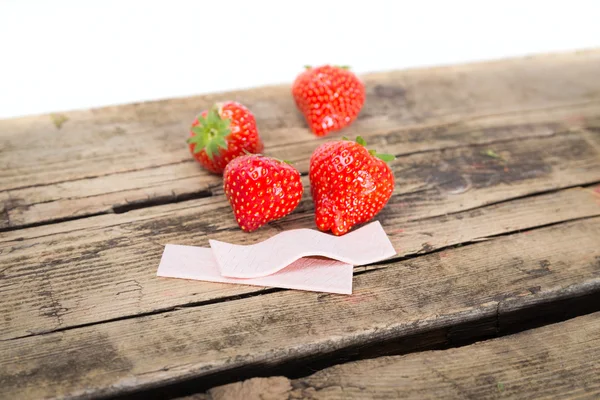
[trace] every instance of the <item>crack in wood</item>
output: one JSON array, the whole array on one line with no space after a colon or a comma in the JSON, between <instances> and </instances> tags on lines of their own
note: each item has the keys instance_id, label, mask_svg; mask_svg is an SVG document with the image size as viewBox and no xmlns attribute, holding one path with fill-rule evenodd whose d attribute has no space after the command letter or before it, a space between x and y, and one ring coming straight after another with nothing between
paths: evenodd
<instances>
[{"instance_id":1,"label":"crack in wood","mask_svg":"<svg viewBox=\"0 0 600 400\"><path fill-rule=\"evenodd\" d=\"M115 175L154 169L169 166L193 162L193 159L186 159L167 163L154 165L141 168L136 168L127 170L119 171L103 174L99 174L91 175L70 179L47 182L30 185L19 186L15 187L7 188L0 190L0 193L33 188L42 187L61 184L92 179Z\"/></svg>"},{"instance_id":2,"label":"crack in wood","mask_svg":"<svg viewBox=\"0 0 600 400\"><path fill-rule=\"evenodd\" d=\"M14 226L9 226L0 228L0 233L5 232L10 232L25 229L55 224L88 218L112 213L112 211L106 211L104 212L99 212L73 216L69 217L65 217L36 222Z\"/></svg>"},{"instance_id":3,"label":"crack in wood","mask_svg":"<svg viewBox=\"0 0 600 400\"><path fill-rule=\"evenodd\" d=\"M114 206L112 207L112 211L116 214L122 214L133 210L157 206L178 203L210 197L214 194L210 187L196 192L178 194L172 193L171 195L155 197L132 202L126 204Z\"/></svg>"},{"instance_id":4,"label":"crack in wood","mask_svg":"<svg viewBox=\"0 0 600 400\"><path fill-rule=\"evenodd\" d=\"M516 141L544 138L549 138L553 137L574 135L574 131L558 131L550 134L538 135L523 136L516 138L501 139L490 141L483 143L472 143L465 145L447 146L439 148L424 149L405 153L399 153L395 154L395 158L403 158L421 154L425 154L437 152L441 152L460 149L476 147L486 147L504 143L508 143Z\"/></svg>"},{"instance_id":5,"label":"crack in wood","mask_svg":"<svg viewBox=\"0 0 600 400\"><path fill-rule=\"evenodd\" d=\"M273 364L264 365L259 363L250 364L245 367L222 371L198 378L189 379L167 385L160 388L161 393L169 393L168 398L172 398L209 391L211 388L256 377L281 376L295 380L304 378L324 369L357 361L386 356L405 355L422 351L456 349L494 338L498 338L568 320L577 317L600 311L600 280L596 282L574 285L552 294L551 298L538 298L516 308L512 304L519 298L514 298L498 301L488 306L489 312L479 313L466 318L460 325L441 326L429 326L419 332L407 336L399 332L395 335L389 336L391 325L381 330L381 335L370 335L368 343L346 343L341 347L329 352L299 359L285 359ZM135 400L149 398L157 389L149 388L144 390L118 395L115 399ZM308 386L297 381L293 388L297 390L314 388L321 389L331 385ZM426 343L416 347L415 343ZM179 368L173 364L170 369Z\"/></svg>"},{"instance_id":6,"label":"crack in wood","mask_svg":"<svg viewBox=\"0 0 600 400\"><path fill-rule=\"evenodd\" d=\"M539 196L557 193L565 190L577 188L589 188L600 184L599 180L595 180L582 184L568 185L550 189L537 191L523 195L515 196L497 201L489 202L479 206L468 208L442 214L433 215L425 217L421 217L416 219L408 219L407 222L414 222L432 220L444 216L449 216L461 214L487 208L520 200L522 200ZM423 189L419 191L425 191L428 189ZM408 194L413 194L413 192L409 192Z\"/></svg>"},{"instance_id":7,"label":"crack in wood","mask_svg":"<svg viewBox=\"0 0 600 400\"><path fill-rule=\"evenodd\" d=\"M1 339L0 342L17 340L33 336L45 335L57 332L61 332L102 324L112 323L125 320L145 317L162 314L189 308L205 306L218 303L239 300L262 295L284 291L287 289L273 288L267 288L253 292L232 296L219 298L173 306L166 308L157 309L152 311L131 315L127 315L115 318L106 319L83 324L72 325L67 327L46 330L25 335L18 336L7 339ZM141 289L136 288L135 291L140 291Z\"/></svg>"},{"instance_id":8,"label":"crack in wood","mask_svg":"<svg viewBox=\"0 0 600 400\"><path fill-rule=\"evenodd\" d=\"M194 200L210 197L213 195L211 188L195 192L166 196L154 197L121 205L117 205L108 210L94 213L89 213L67 217L53 219L15 226L9 226L0 228L0 232L7 232L36 227L49 225L83 219L102 215L113 214L122 214L134 210L184 202ZM10 221L7 213L6 220ZM5 209L5 213L9 212Z\"/></svg>"}]
</instances>

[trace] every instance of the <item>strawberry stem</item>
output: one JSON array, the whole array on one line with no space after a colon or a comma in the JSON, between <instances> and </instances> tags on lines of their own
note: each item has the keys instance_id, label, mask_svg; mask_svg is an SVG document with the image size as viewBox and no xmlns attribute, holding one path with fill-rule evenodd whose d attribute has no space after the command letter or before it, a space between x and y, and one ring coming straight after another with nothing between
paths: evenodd
<instances>
[{"instance_id":1,"label":"strawberry stem","mask_svg":"<svg viewBox=\"0 0 600 400\"><path fill-rule=\"evenodd\" d=\"M220 148L226 149L228 148L226 137L231 133L230 126L231 121L227 118L223 119L220 114L221 108L221 104L215 104L208 112L206 117L200 115L198 118L198 125L192 127L191 130L194 135L187 139L187 144L193 144L195 154L205 150L208 157L212 160Z\"/></svg>"},{"instance_id":2,"label":"strawberry stem","mask_svg":"<svg viewBox=\"0 0 600 400\"><path fill-rule=\"evenodd\" d=\"M376 153L375 156L376 157L381 160L385 162L390 162L395 160L396 158L394 155L390 154L382 154Z\"/></svg>"},{"instance_id":3,"label":"strawberry stem","mask_svg":"<svg viewBox=\"0 0 600 400\"><path fill-rule=\"evenodd\" d=\"M281 162L279 163L284 163L289 165L293 165L293 163L291 161L283 159L281 159L274 157L269 157L276 161Z\"/></svg>"},{"instance_id":4,"label":"strawberry stem","mask_svg":"<svg viewBox=\"0 0 600 400\"><path fill-rule=\"evenodd\" d=\"M377 151L373 149L369 150L368 149L369 154L385 162L389 162L395 160L396 158L394 155L390 154L383 154L377 153ZM356 144L357 143L365 147L366 147L366 141L361 136L357 136L356 140Z\"/></svg>"}]
</instances>

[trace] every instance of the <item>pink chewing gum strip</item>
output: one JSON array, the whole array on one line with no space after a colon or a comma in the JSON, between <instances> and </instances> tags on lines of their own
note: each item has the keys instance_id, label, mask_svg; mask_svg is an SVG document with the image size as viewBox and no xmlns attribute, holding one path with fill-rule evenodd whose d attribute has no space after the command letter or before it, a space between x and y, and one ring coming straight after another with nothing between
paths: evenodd
<instances>
[{"instance_id":1,"label":"pink chewing gum strip","mask_svg":"<svg viewBox=\"0 0 600 400\"><path fill-rule=\"evenodd\" d=\"M246 279L226 278L221 275L211 248L166 244L157 272L157 276L161 277L178 278L223 283L241 284L333 293L342 294L352 294L353 266L348 264L333 260L318 258L302 258L273 275L252 279Z\"/></svg>"},{"instance_id":2,"label":"pink chewing gum strip","mask_svg":"<svg viewBox=\"0 0 600 400\"><path fill-rule=\"evenodd\" d=\"M323 256L353 265L363 265L382 260L394 256L396 252L380 223L375 221L355 231L339 237L309 229L299 229L282 232L262 242L250 246L236 245L214 240L209 241L222 276L233 278L255 278L268 276L277 272L303 257L314 256Z\"/></svg>"}]
</instances>

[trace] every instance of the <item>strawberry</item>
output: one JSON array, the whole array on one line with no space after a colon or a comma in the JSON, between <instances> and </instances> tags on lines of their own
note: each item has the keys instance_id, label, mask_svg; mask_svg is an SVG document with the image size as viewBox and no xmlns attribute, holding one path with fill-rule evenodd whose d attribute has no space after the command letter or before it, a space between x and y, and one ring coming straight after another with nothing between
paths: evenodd
<instances>
[{"instance_id":1,"label":"strawberry","mask_svg":"<svg viewBox=\"0 0 600 400\"><path fill-rule=\"evenodd\" d=\"M394 177L391 169L386 162L395 159L394 155L379 154L372 150L367 150L363 139L359 136L355 142L346 140L336 141L325 143L318 147L311 156L309 177L313 199L315 206L315 218L317 226L322 232L331 230L334 235L343 235L356 225L370 220L385 206L392 194L394 187Z\"/></svg>"},{"instance_id":2,"label":"strawberry","mask_svg":"<svg viewBox=\"0 0 600 400\"><path fill-rule=\"evenodd\" d=\"M189 148L196 160L205 168L214 173L222 173L226 165L234 158L247 153L260 153L263 149L263 144L258 133L254 116L246 107L236 102L230 101L220 104L216 104L209 110L204 110L193 122L188 140Z\"/></svg>"},{"instance_id":3,"label":"strawberry","mask_svg":"<svg viewBox=\"0 0 600 400\"><path fill-rule=\"evenodd\" d=\"M305 71L298 76L293 84L292 92L296 105L303 114L309 126L315 135L324 136L330 132L339 130L351 124L357 117L365 101L365 87L358 77L346 67L325 65L315 68L307 67Z\"/></svg>"},{"instance_id":4,"label":"strawberry","mask_svg":"<svg viewBox=\"0 0 600 400\"><path fill-rule=\"evenodd\" d=\"M298 205L303 193L303 187L298 170L284 161L260 155L245 155L234 159L226 167L224 173L224 190L232 208L239 226L246 232L253 231L270 221L281 218L292 212Z\"/></svg>"}]
</instances>

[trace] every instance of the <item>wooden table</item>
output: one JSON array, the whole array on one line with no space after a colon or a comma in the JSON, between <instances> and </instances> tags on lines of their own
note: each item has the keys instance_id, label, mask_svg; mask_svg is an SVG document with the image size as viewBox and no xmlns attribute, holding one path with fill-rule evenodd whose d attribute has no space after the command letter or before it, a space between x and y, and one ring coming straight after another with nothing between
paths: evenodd
<instances>
[{"instance_id":1,"label":"wooden table","mask_svg":"<svg viewBox=\"0 0 600 400\"><path fill-rule=\"evenodd\" d=\"M600 66L600 50L474 64L364 75L368 100L357 121L345 131L318 139L311 135L293 103L289 85L0 121L0 398L24 398L128 396L133 397L254 398L271 393L272 398L391 398L600 397ZM205 173L191 158L185 143L190 122L199 111L225 98L241 101L254 111L267 154L296 162L306 186L309 154L321 143L338 137L362 135L372 147L398 155L392 165L397 182L393 197L378 217L399 253L393 260L355 269L354 294L350 296L156 278L156 271L165 243L206 246L209 238L245 244L259 242L285 229L314 228L312 203L308 189L296 212L249 235L238 229L223 193L221 177Z\"/></svg>"}]
</instances>

